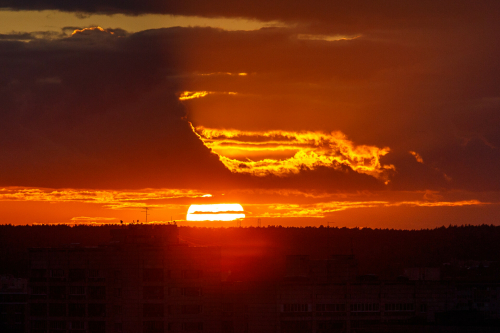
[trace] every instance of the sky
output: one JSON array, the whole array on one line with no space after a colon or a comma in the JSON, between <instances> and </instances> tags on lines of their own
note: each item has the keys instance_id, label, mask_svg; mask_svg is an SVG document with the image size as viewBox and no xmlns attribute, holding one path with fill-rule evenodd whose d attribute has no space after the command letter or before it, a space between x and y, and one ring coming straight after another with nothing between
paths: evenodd
<instances>
[{"instance_id":1,"label":"sky","mask_svg":"<svg viewBox=\"0 0 500 333\"><path fill-rule=\"evenodd\" d=\"M70 223L120 223L177 221L180 225L209 226L261 225L358 227L416 229L465 224L500 224L500 44L500 3L496 1L415 1L254 1L187 0L180 2L152 0L114 1L0 0L0 212L3 224ZM246 218L237 221L185 221L189 205L240 204Z\"/></svg>"}]
</instances>

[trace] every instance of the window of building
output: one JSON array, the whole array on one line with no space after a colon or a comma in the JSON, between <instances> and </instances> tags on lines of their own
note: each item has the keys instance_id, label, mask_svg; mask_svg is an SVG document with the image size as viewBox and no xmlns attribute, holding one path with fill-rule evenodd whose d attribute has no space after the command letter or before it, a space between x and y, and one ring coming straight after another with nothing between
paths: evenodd
<instances>
[{"instance_id":1,"label":"window of building","mask_svg":"<svg viewBox=\"0 0 500 333\"><path fill-rule=\"evenodd\" d=\"M64 321L51 321L50 320L49 325L50 330L65 330L66 328L66 322Z\"/></svg>"},{"instance_id":2,"label":"window of building","mask_svg":"<svg viewBox=\"0 0 500 333\"><path fill-rule=\"evenodd\" d=\"M71 321L70 324L70 328L73 330L83 330L85 329L84 322L82 321Z\"/></svg>"},{"instance_id":3,"label":"window of building","mask_svg":"<svg viewBox=\"0 0 500 333\"><path fill-rule=\"evenodd\" d=\"M68 315L71 317L84 317L85 315L85 304L83 303L72 303L68 304Z\"/></svg>"},{"instance_id":4,"label":"window of building","mask_svg":"<svg viewBox=\"0 0 500 333\"><path fill-rule=\"evenodd\" d=\"M317 321L317 332L335 332L340 331L343 329L343 325L345 325L341 322L327 321Z\"/></svg>"},{"instance_id":5,"label":"window of building","mask_svg":"<svg viewBox=\"0 0 500 333\"><path fill-rule=\"evenodd\" d=\"M52 317L65 317L66 315L66 304L64 303L53 303L49 304L49 315Z\"/></svg>"},{"instance_id":6,"label":"window of building","mask_svg":"<svg viewBox=\"0 0 500 333\"><path fill-rule=\"evenodd\" d=\"M182 292L181 288L173 287L168 289L169 295L170 296L179 296L183 293Z\"/></svg>"},{"instance_id":7,"label":"window of building","mask_svg":"<svg viewBox=\"0 0 500 333\"><path fill-rule=\"evenodd\" d=\"M386 304L385 305L385 310L388 311L414 311L414 304L412 303L388 303Z\"/></svg>"},{"instance_id":8,"label":"window of building","mask_svg":"<svg viewBox=\"0 0 500 333\"><path fill-rule=\"evenodd\" d=\"M123 331L123 327L122 323L115 323L114 325L115 329L115 333L122 333Z\"/></svg>"},{"instance_id":9,"label":"window of building","mask_svg":"<svg viewBox=\"0 0 500 333\"><path fill-rule=\"evenodd\" d=\"M14 314L14 321L16 324L20 324L24 323L25 316L22 314Z\"/></svg>"},{"instance_id":10,"label":"window of building","mask_svg":"<svg viewBox=\"0 0 500 333\"><path fill-rule=\"evenodd\" d=\"M113 308L113 312L115 316L120 316L122 313L122 306L120 305L114 305Z\"/></svg>"},{"instance_id":11,"label":"window of building","mask_svg":"<svg viewBox=\"0 0 500 333\"><path fill-rule=\"evenodd\" d=\"M98 269L89 269L89 278L99 278L100 276L100 270Z\"/></svg>"},{"instance_id":12,"label":"window of building","mask_svg":"<svg viewBox=\"0 0 500 333\"><path fill-rule=\"evenodd\" d=\"M310 321L281 321L281 332L286 333L294 333L311 332L312 330L312 322Z\"/></svg>"},{"instance_id":13,"label":"window of building","mask_svg":"<svg viewBox=\"0 0 500 333\"><path fill-rule=\"evenodd\" d=\"M182 278L185 279L197 279L202 278L203 274L204 273L200 270L183 270L182 273Z\"/></svg>"},{"instance_id":14,"label":"window of building","mask_svg":"<svg viewBox=\"0 0 500 333\"><path fill-rule=\"evenodd\" d=\"M182 288L182 294L183 296L192 297L197 297L202 296L202 288L200 287L184 287L186 288Z\"/></svg>"},{"instance_id":15,"label":"window of building","mask_svg":"<svg viewBox=\"0 0 500 333\"><path fill-rule=\"evenodd\" d=\"M345 310L345 304L316 304L316 311L321 312L344 312Z\"/></svg>"},{"instance_id":16,"label":"window of building","mask_svg":"<svg viewBox=\"0 0 500 333\"><path fill-rule=\"evenodd\" d=\"M120 270L115 270L113 273L113 275L115 282L121 282L122 278L122 271Z\"/></svg>"},{"instance_id":17,"label":"window of building","mask_svg":"<svg viewBox=\"0 0 500 333\"><path fill-rule=\"evenodd\" d=\"M168 308L168 314L177 314L181 313L181 306L179 304L175 304L173 305L169 305Z\"/></svg>"},{"instance_id":18,"label":"window of building","mask_svg":"<svg viewBox=\"0 0 500 333\"><path fill-rule=\"evenodd\" d=\"M380 305L377 303L354 303L356 304L351 304L350 307L351 312L376 312L380 311Z\"/></svg>"},{"instance_id":19,"label":"window of building","mask_svg":"<svg viewBox=\"0 0 500 333\"><path fill-rule=\"evenodd\" d=\"M32 286L31 289L31 294L34 295L46 295L47 293L47 286Z\"/></svg>"},{"instance_id":20,"label":"window of building","mask_svg":"<svg viewBox=\"0 0 500 333\"><path fill-rule=\"evenodd\" d=\"M70 286L69 291L69 295L85 295L85 286Z\"/></svg>"},{"instance_id":21,"label":"window of building","mask_svg":"<svg viewBox=\"0 0 500 333\"><path fill-rule=\"evenodd\" d=\"M164 315L164 305L162 304L155 304L145 303L147 304L143 304L143 316L146 317L163 317Z\"/></svg>"},{"instance_id":22,"label":"window of building","mask_svg":"<svg viewBox=\"0 0 500 333\"><path fill-rule=\"evenodd\" d=\"M85 270L86 269L70 269L69 272L69 279L71 282L75 282L84 281L86 277Z\"/></svg>"},{"instance_id":23,"label":"window of building","mask_svg":"<svg viewBox=\"0 0 500 333\"><path fill-rule=\"evenodd\" d=\"M146 282L162 282L164 278L164 272L162 268L147 268L143 269L143 281Z\"/></svg>"},{"instance_id":24,"label":"window of building","mask_svg":"<svg viewBox=\"0 0 500 333\"><path fill-rule=\"evenodd\" d=\"M309 308L308 304L283 304L283 312L306 312L310 311Z\"/></svg>"},{"instance_id":25,"label":"window of building","mask_svg":"<svg viewBox=\"0 0 500 333\"><path fill-rule=\"evenodd\" d=\"M186 323L182 323L182 331L192 332L193 331L202 331L203 329L203 322L184 322Z\"/></svg>"},{"instance_id":26,"label":"window of building","mask_svg":"<svg viewBox=\"0 0 500 333\"><path fill-rule=\"evenodd\" d=\"M162 321L144 321L143 324L143 332L146 333L163 333L164 331L164 322Z\"/></svg>"},{"instance_id":27,"label":"window of building","mask_svg":"<svg viewBox=\"0 0 500 333\"><path fill-rule=\"evenodd\" d=\"M31 328L35 330L46 330L47 326L47 322L42 320L31 320Z\"/></svg>"},{"instance_id":28,"label":"window of building","mask_svg":"<svg viewBox=\"0 0 500 333\"><path fill-rule=\"evenodd\" d=\"M221 327L223 332L233 332L234 328L233 321L223 321Z\"/></svg>"},{"instance_id":29,"label":"window of building","mask_svg":"<svg viewBox=\"0 0 500 333\"><path fill-rule=\"evenodd\" d=\"M164 299L164 288L160 286L147 286L143 287L143 298L148 300L152 300L157 299L157 300Z\"/></svg>"},{"instance_id":30,"label":"window of building","mask_svg":"<svg viewBox=\"0 0 500 333\"><path fill-rule=\"evenodd\" d=\"M123 297L122 296L122 289L120 288L114 288L113 293L114 297L119 298Z\"/></svg>"},{"instance_id":31,"label":"window of building","mask_svg":"<svg viewBox=\"0 0 500 333\"><path fill-rule=\"evenodd\" d=\"M91 317L105 317L106 313L106 304L102 303L92 303L88 304L88 316Z\"/></svg>"},{"instance_id":32,"label":"window of building","mask_svg":"<svg viewBox=\"0 0 500 333\"><path fill-rule=\"evenodd\" d=\"M16 304L12 305L9 305L9 307L11 307L13 309L14 313L24 314L25 310L25 305L23 304Z\"/></svg>"},{"instance_id":33,"label":"window of building","mask_svg":"<svg viewBox=\"0 0 500 333\"><path fill-rule=\"evenodd\" d=\"M105 333L106 331L106 322L104 321L89 321L88 324L88 333Z\"/></svg>"},{"instance_id":34,"label":"window of building","mask_svg":"<svg viewBox=\"0 0 500 333\"><path fill-rule=\"evenodd\" d=\"M45 278L46 276L46 269L32 269L31 272L31 277L36 278Z\"/></svg>"},{"instance_id":35,"label":"window of building","mask_svg":"<svg viewBox=\"0 0 500 333\"><path fill-rule=\"evenodd\" d=\"M50 276L53 278L63 278L64 276L64 270L62 269L52 269L50 273Z\"/></svg>"},{"instance_id":36,"label":"window of building","mask_svg":"<svg viewBox=\"0 0 500 333\"><path fill-rule=\"evenodd\" d=\"M67 298L66 297L66 287L64 286L50 286L49 291L49 298L53 300L58 300Z\"/></svg>"},{"instance_id":37,"label":"window of building","mask_svg":"<svg viewBox=\"0 0 500 333\"><path fill-rule=\"evenodd\" d=\"M427 312L427 304L420 304L420 312Z\"/></svg>"},{"instance_id":38,"label":"window of building","mask_svg":"<svg viewBox=\"0 0 500 333\"><path fill-rule=\"evenodd\" d=\"M31 304L30 305L30 315L33 316L43 316L43 317L47 316L47 304L45 303L33 303Z\"/></svg>"},{"instance_id":39,"label":"window of building","mask_svg":"<svg viewBox=\"0 0 500 333\"><path fill-rule=\"evenodd\" d=\"M102 300L106 298L106 287L104 286L89 286L88 289L89 299L96 300Z\"/></svg>"},{"instance_id":40,"label":"window of building","mask_svg":"<svg viewBox=\"0 0 500 333\"><path fill-rule=\"evenodd\" d=\"M192 304L188 304L190 305L182 305L182 314L198 314L202 313L202 305Z\"/></svg>"}]
</instances>

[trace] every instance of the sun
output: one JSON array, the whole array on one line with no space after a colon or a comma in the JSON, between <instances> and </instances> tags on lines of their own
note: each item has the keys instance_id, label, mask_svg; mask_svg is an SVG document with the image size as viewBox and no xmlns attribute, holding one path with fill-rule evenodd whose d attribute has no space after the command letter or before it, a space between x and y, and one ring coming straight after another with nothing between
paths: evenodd
<instances>
[{"instance_id":1,"label":"sun","mask_svg":"<svg viewBox=\"0 0 500 333\"><path fill-rule=\"evenodd\" d=\"M194 204L189 207L186 218L187 221L232 221L245 218L244 210L241 204L231 203L233 204L208 204L198 205Z\"/></svg>"}]
</instances>

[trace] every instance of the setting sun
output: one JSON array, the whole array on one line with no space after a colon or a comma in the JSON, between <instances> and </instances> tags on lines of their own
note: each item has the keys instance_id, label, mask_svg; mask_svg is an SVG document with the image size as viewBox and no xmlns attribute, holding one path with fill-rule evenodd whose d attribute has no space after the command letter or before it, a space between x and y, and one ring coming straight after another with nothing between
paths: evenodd
<instances>
[{"instance_id":1,"label":"setting sun","mask_svg":"<svg viewBox=\"0 0 500 333\"><path fill-rule=\"evenodd\" d=\"M210 204L198 205L194 204L189 207L186 218L187 221L232 221L245 218L243 207L239 204Z\"/></svg>"}]
</instances>

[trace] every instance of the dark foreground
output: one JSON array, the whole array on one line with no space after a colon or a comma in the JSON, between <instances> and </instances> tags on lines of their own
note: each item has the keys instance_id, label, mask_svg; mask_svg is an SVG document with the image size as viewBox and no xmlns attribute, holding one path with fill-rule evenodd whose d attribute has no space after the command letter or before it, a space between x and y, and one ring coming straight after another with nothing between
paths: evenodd
<instances>
[{"instance_id":1,"label":"dark foreground","mask_svg":"<svg viewBox=\"0 0 500 333\"><path fill-rule=\"evenodd\" d=\"M178 227L174 225L147 225L111 226L98 227L80 226L71 228L67 226L0 226L0 272L1 276L0 303L0 332L74 333L123 332L353 332L500 332L500 228L491 226L467 226L415 231L323 228L239 228L217 229Z\"/></svg>"}]
</instances>

